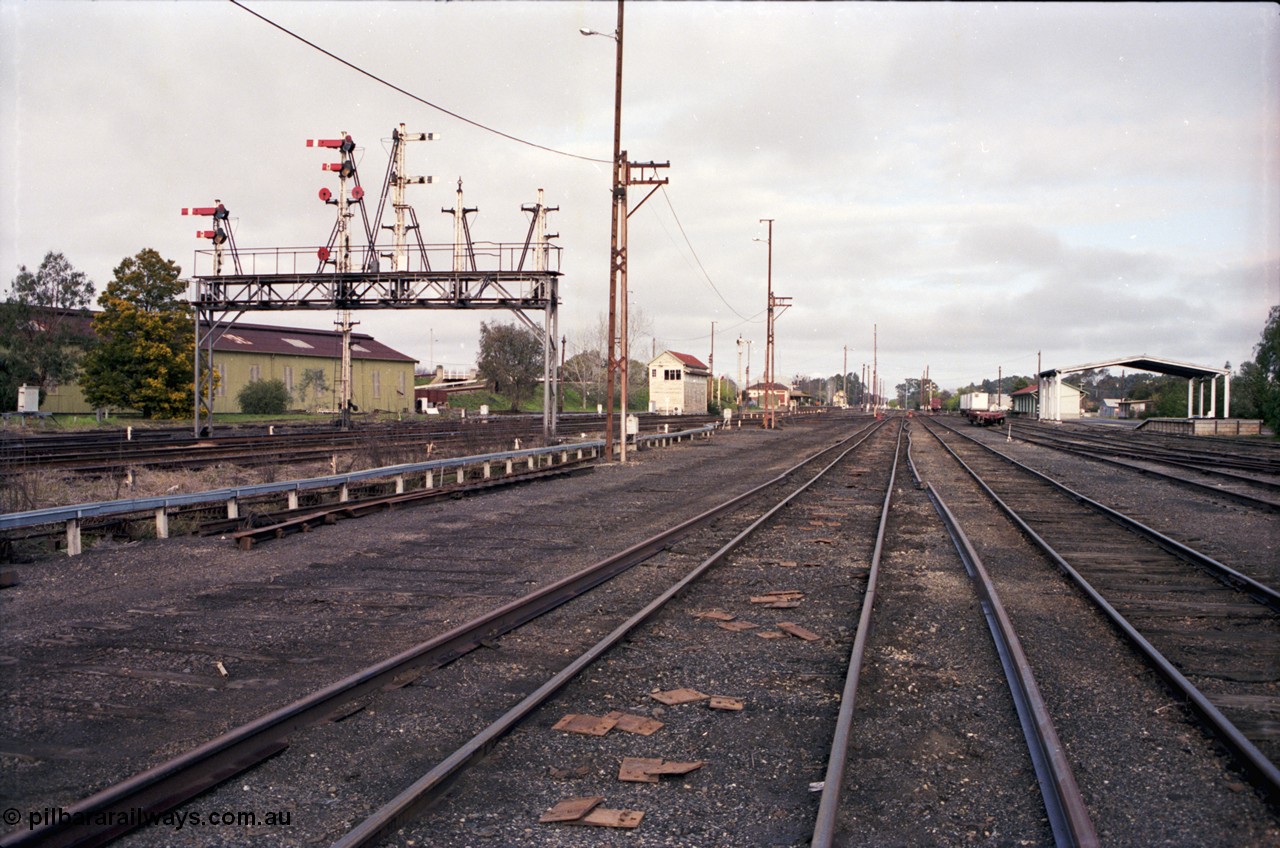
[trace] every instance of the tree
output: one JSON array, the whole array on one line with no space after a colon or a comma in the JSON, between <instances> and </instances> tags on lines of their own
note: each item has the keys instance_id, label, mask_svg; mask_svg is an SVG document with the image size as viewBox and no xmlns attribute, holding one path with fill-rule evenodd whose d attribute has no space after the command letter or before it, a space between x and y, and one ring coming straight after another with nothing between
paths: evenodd
<instances>
[{"instance_id":1,"label":"tree","mask_svg":"<svg viewBox=\"0 0 1280 848\"><path fill-rule=\"evenodd\" d=\"M61 253L48 252L34 275L23 265L10 285L10 291L4 303L0 305L0 409L15 409L17 388L21 384L38 385L43 393L57 385L72 382L78 377L83 353L92 345L92 335L88 332L87 309L94 291L94 285L83 272L77 271Z\"/></svg>"},{"instance_id":2,"label":"tree","mask_svg":"<svg viewBox=\"0 0 1280 848\"><path fill-rule=\"evenodd\" d=\"M134 408L147 417L177 418L189 414L193 408L194 323L190 306L182 297L187 286L179 278L181 268L149 248L125 259L114 270L114 278L98 301L104 310L94 318L93 327L101 342L85 359L85 374L82 383L86 398L93 406Z\"/></svg>"},{"instance_id":3,"label":"tree","mask_svg":"<svg viewBox=\"0 0 1280 848\"><path fill-rule=\"evenodd\" d=\"M580 391L583 410L588 409L588 401L593 398L603 399L604 391L601 387L601 378L605 371L604 357L599 350L582 350L566 359L564 366L564 379L578 386Z\"/></svg>"},{"instance_id":4,"label":"tree","mask_svg":"<svg viewBox=\"0 0 1280 848\"><path fill-rule=\"evenodd\" d=\"M1240 375L1232 382L1234 393L1232 400L1235 411L1242 416L1260 417L1274 432L1280 434L1280 304L1271 308L1267 322L1254 349L1254 361L1241 364Z\"/></svg>"},{"instance_id":5,"label":"tree","mask_svg":"<svg viewBox=\"0 0 1280 848\"><path fill-rule=\"evenodd\" d=\"M512 411L517 410L525 399L529 397L543 375L544 355L542 340L531 330L523 326L482 323L477 364L479 372L484 379L495 384L499 393L503 394L510 400Z\"/></svg>"},{"instance_id":6,"label":"tree","mask_svg":"<svg viewBox=\"0 0 1280 848\"><path fill-rule=\"evenodd\" d=\"M291 396L284 383L278 379L258 380L245 385L237 395L237 400L243 413L265 415L277 415L286 412Z\"/></svg>"},{"instance_id":7,"label":"tree","mask_svg":"<svg viewBox=\"0 0 1280 848\"><path fill-rule=\"evenodd\" d=\"M324 393L329 391L326 373L323 368L303 369L302 377L296 389L298 400L308 411L314 411L318 406ZM314 401L308 407L307 398L310 390Z\"/></svg>"}]
</instances>

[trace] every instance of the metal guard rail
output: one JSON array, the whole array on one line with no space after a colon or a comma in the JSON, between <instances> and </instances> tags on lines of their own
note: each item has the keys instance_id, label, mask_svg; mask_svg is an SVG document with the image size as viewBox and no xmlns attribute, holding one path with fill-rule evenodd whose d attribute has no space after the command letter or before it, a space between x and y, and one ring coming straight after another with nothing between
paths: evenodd
<instances>
[{"instance_id":1,"label":"metal guard rail","mask_svg":"<svg viewBox=\"0 0 1280 848\"><path fill-rule=\"evenodd\" d=\"M392 478L403 475L440 471L467 466L603 447L604 440L590 440L560 445L389 466L315 478L226 488L186 494L98 502L4 514L0 515L0 530L12 530L107 516L149 512L187 506L233 502L241 499L345 486L374 479ZM671 433L659 433L636 437L637 442L661 441L695 436L714 430L718 425L707 426Z\"/></svg>"}]
</instances>

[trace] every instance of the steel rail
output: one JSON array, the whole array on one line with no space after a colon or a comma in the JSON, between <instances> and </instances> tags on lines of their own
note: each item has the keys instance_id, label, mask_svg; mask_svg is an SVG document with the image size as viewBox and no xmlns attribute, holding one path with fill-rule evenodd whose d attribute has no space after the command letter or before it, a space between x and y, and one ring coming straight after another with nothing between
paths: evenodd
<instances>
[{"instance_id":1,"label":"steel rail","mask_svg":"<svg viewBox=\"0 0 1280 848\"><path fill-rule=\"evenodd\" d=\"M882 554L903 436L906 428L900 422L894 453L884 497L857 629L852 647L834 732L811 842L812 848L831 848L836 835L836 822L852 727L856 695L870 633Z\"/></svg>"},{"instance_id":2,"label":"steel rail","mask_svg":"<svg viewBox=\"0 0 1280 848\"><path fill-rule=\"evenodd\" d=\"M294 732L349 713L353 703L382 689L406 685L426 670L443 665L581 595L651 557L691 531L712 522L799 469L865 433L864 440L878 428L874 425L819 451L768 480L623 551L398 654L374 664L294 702L233 729L185 753L106 788L65 808L66 817L29 831L12 831L0 838L0 846L98 846L147 823L147 815L160 814L287 748Z\"/></svg>"},{"instance_id":3,"label":"steel rail","mask_svg":"<svg viewBox=\"0 0 1280 848\"><path fill-rule=\"evenodd\" d=\"M365 498L343 502L314 505L271 515L267 520L272 523L246 527L231 531L231 537L242 550L250 550L256 542L279 538L293 532L307 532L315 525L336 523L337 519L358 518L376 512L412 505L421 502L451 497L553 477L574 474L594 470L594 458L583 458L544 468L515 472L501 476L431 489Z\"/></svg>"},{"instance_id":4,"label":"steel rail","mask_svg":"<svg viewBox=\"0 0 1280 848\"><path fill-rule=\"evenodd\" d=\"M931 433L1032 543L1041 549L1051 560L1143 655L1149 663L1207 724L1273 806L1280 805L1280 770L1196 687L1068 562L1045 540L1035 532L1021 516L1000 498L982 478L939 436L930 429ZM991 451L1007 461L1026 468L995 451Z\"/></svg>"},{"instance_id":5,"label":"steel rail","mask_svg":"<svg viewBox=\"0 0 1280 848\"><path fill-rule=\"evenodd\" d=\"M1073 455L1083 456L1142 474L1246 505L1272 511L1280 511L1280 502L1273 501L1141 466L1125 461L1121 456L1137 461L1166 464L1202 474L1215 475L1235 483L1280 491L1280 485L1269 481L1260 480L1218 469L1151 456L1144 456L1136 452L1115 450L1092 443L1069 443L1048 439L1037 433L1033 435L1024 431L1016 434L1016 438L1031 444L1049 448Z\"/></svg>"},{"instance_id":6,"label":"steel rail","mask_svg":"<svg viewBox=\"0 0 1280 848\"><path fill-rule=\"evenodd\" d=\"M466 768L488 752L523 719L735 549L769 520L821 478L882 427L885 422L877 422L778 476L767 485L772 485L822 455L845 447L831 462L777 503L693 569L517 704L444 759L424 775L334 843L331 848L362 848L372 845L413 818L418 811L430 805ZM863 433L862 438L853 443L854 438Z\"/></svg>"},{"instance_id":7,"label":"steel rail","mask_svg":"<svg viewBox=\"0 0 1280 848\"><path fill-rule=\"evenodd\" d=\"M940 493L929 483L924 483L923 488L941 519L979 596L986 620L1009 687L1037 777L1048 818L1057 846L1077 846L1092 848L1100 842L1071 767L1018 636L979 555ZM917 484L922 482L910 454L910 440L908 436L908 461Z\"/></svg>"},{"instance_id":8,"label":"steel rail","mask_svg":"<svg viewBox=\"0 0 1280 848\"><path fill-rule=\"evenodd\" d=\"M186 494L97 502L11 513L0 515L0 530L13 529L66 522L70 520L151 511L163 508L219 503L229 500L320 489L403 475L445 470L462 466L589 449L597 449L603 446L602 439L561 445L410 463L298 480L225 488ZM678 434L664 434L662 438L673 438ZM688 432L696 433L705 432L707 428Z\"/></svg>"},{"instance_id":9,"label":"steel rail","mask_svg":"<svg viewBox=\"0 0 1280 848\"><path fill-rule=\"evenodd\" d=\"M998 451L986 444L970 437L953 428L946 428L951 432L1049 485L1078 502L1102 514L1121 526L1149 540L1167 552L1202 568L1224 584L1248 594L1256 601L1280 613L1280 591L1258 581L1203 553L1180 542L1129 516L1075 491L1064 484ZM935 437L954 453L934 432Z\"/></svg>"},{"instance_id":10,"label":"steel rail","mask_svg":"<svg viewBox=\"0 0 1280 848\"><path fill-rule=\"evenodd\" d=\"M428 441L443 450L480 442L496 443L514 438L536 439L542 436L541 417L494 415L440 422L365 426L354 431L277 426L276 433L258 432L208 438L176 437L166 431L157 437L147 435L148 431L138 429L129 440L123 432L87 437L69 435L20 440L0 440L0 478L56 467L89 476L117 473L127 468L195 468L223 462L253 467L268 464L312 462L372 448L413 449ZM645 414L641 429L655 429L664 423L682 429L722 422L719 416L682 416L678 418ZM603 417L574 413L573 429L599 430Z\"/></svg>"},{"instance_id":11,"label":"steel rail","mask_svg":"<svg viewBox=\"0 0 1280 848\"><path fill-rule=\"evenodd\" d=\"M1083 433L1076 429L1068 433L1056 433L1050 428L1022 422L1019 427L1064 437L1069 436L1096 444L1106 445L1119 451L1146 449L1148 457L1159 455L1190 465L1214 470L1226 468L1263 473L1280 473L1280 462L1273 458L1234 451L1207 451L1202 440L1209 437L1162 434L1150 434L1134 432L1126 447L1119 446L1115 440L1104 439L1092 433ZM1197 447L1170 444L1164 439L1197 439ZM1241 447L1237 440L1235 447Z\"/></svg>"}]
</instances>

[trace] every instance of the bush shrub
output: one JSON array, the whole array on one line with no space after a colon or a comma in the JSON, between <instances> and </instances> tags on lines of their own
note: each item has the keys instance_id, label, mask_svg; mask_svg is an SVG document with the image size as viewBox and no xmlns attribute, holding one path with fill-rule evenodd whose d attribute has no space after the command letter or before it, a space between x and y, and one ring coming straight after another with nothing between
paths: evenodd
<instances>
[{"instance_id":1,"label":"bush shrub","mask_svg":"<svg viewBox=\"0 0 1280 848\"><path fill-rule=\"evenodd\" d=\"M281 414L287 411L290 395L281 379L255 381L248 384L239 391L237 398L242 412L253 414Z\"/></svg>"}]
</instances>

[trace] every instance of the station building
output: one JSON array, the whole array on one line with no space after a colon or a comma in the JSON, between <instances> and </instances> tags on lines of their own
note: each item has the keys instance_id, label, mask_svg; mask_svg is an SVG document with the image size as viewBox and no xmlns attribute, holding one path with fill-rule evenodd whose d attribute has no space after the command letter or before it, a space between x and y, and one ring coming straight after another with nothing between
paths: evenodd
<instances>
[{"instance_id":1,"label":"station building","mask_svg":"<svg viewBox=\"0 0 1280 848\"><path fill-rule=\"evenodd\" d=\"M776 410L789 408L792 390L790 386L776 382L768 383L761 382L747 386L747 398L751 405L760 409L772 408Z\"/></svg>"},{"instance_id":2,"label":"station building","mask_svg":"<svg viewBox=\"0 0 1280 848\"><path fill-rule=\"evenodd\" d=\"M705 415L708 411L708 383L711 375L708 366L692 355L666 350L648 363L650 411L665 414L690 414Z\"/></svg>"}]
</instances>

